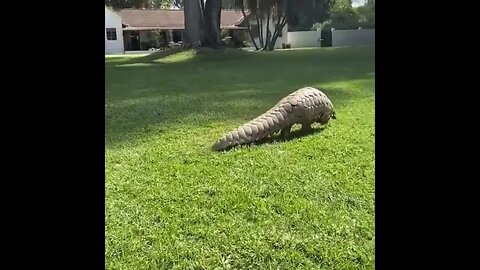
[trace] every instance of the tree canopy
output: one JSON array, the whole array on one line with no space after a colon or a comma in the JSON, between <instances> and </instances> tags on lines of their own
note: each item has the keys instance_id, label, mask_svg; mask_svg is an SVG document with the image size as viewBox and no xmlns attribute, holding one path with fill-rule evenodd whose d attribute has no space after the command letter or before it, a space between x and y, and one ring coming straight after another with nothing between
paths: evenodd
<instances>
[{"instance_id":1,"label":"tree canopy","mask_svg":"<svg viewBox=\"0 0 480 270\"><path fill-rule=\"evenodd\" d=\"M354 8L351 0L335 0L332 6L331 10L330 19L325 21L319 21L314 25L313 29L321 28L329 30L332 28L339 30L348 29L357 29L361 27L366 29L371 28L375 28L375 1L371 0L367 1L365 5Z\"/></svg>"}]
</instances>

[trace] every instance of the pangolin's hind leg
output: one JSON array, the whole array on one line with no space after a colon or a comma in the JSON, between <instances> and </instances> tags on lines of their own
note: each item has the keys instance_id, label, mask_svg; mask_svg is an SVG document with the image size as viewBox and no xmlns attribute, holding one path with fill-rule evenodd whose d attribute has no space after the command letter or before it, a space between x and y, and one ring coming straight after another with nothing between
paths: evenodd
<instances>
[{"instance_id":1,"label":"pangolin's hind leg","mask_svg":"<svg viewBox=\"0 0 480 270\"><path fill-rule=\"evenodd\" d=\"M287 139L290 135L290 132L293 125L288 125L290 126L287 126L281 130L281 136L283 139Z\"/></svg>"}]
</instances>

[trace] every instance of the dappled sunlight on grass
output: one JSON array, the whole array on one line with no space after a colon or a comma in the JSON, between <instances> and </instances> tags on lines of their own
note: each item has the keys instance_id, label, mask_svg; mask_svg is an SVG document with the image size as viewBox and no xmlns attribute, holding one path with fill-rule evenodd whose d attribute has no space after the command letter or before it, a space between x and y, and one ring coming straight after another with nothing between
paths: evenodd
<instances>
[{"instance_id":1,"label":"dappled sunlight on grass","mask_svg":"<svg viewBox=\"0 0 480 270\"><path fill-rule=\"evenodd\" d=\"M152 66L155 64L151 63L128 63L119 65L117 66L121 67L139 67Z\"/></svg>"},{"instance_id":2,"label":"dappled sunlight on grass","mask_svg":"<svg viewBox=\"0 0 480 270\"><path fill-rule=\"evenodd\" d=\"M154 61L154 62L163 63L174 63L183 62L189 60L190 60L195 57L195 51L193 50L187 50L189 51L185 51L170 55L166 57L155 60Z\"/></svg>"}]
</instances>

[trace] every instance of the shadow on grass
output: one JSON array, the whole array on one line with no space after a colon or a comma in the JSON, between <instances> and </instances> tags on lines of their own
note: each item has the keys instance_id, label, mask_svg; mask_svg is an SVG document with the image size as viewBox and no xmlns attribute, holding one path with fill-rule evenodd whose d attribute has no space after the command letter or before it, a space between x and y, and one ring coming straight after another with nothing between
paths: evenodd
<instances>
[{"instance_id":1,"label":"shadow on grass","mask_svg":"<svg viewBox=\"0 0 480 270\"><path fill-rule=\"evenodd\" d=\"M136 56L130 55L107 58L106 59L105 65L110 67L115 66L125 66L137 64L153 64L159 65L168 64L161 61L166 58L184 53L188 53L192 55L192 58L201 58L199 59L195 59L201 61L203 57L226 57L239 56L251 54L252 53L242 49L231 48L213 49L207 48L191 49L187 49L178 47L176 48L172 48L155 52L142 56Z\"/></svg>"},{"instance_id":2,"label":"shadow on grass","mask_svg":"<svg viewBox=\"0 0 480 270\"><path fill-rule=\"evenodd\" d=\"M344 48L340 47L336 48L315 48L299 50L300 49L268 51L248 51L243 49L233 48L216 49L202 48L197 50L180 48L174 48L167 50L155 52L151 54L143 56L130 56L110 58L106 58L105 65L111 67L124 67L135 64L168 65L172 66L185 64L185 61L168 63L160 62L164 59L181 53L189 52L194 56L188 62L220 61L231 60L246 60L250 59L254 62L274 61L287 62L293 61L299 63L299 61L309 62L321 60L326 62L334 60L337 61L354 61L365 57L359 57L362 53L373 60L374 54L374 50L370 48L355 47L349 48Z\"/></svg>"},{"instance_id":3,"label":"shadow on grass","mask_svg":"<svg viewBox=\"0 0 480 270\"><path fill-rule=\"evenodd\" d=\"M312 136L322 132L328 126L323 125L319 127L314 127L310 130L301 130L303 129L292 130L288 137L284 138L278 133L271 136L267 138L257 141L240 145L232 146L220 151L215 151L219 153L227 152L237 148L246 147L265 145L281 142L293 141L303 137Z\"/></svg>"}]
</instances>

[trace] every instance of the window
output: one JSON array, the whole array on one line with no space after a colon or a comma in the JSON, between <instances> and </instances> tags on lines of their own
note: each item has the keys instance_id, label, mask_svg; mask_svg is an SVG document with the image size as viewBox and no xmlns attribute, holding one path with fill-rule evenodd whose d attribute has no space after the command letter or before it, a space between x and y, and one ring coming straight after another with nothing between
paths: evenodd
<instances>
[{"instance_id":1,"label":"window","mask_svg":"<svg viewBox=\"0 0 480 270\"><path fill-rule=\"evenodd\" d=\"M116 29L117 28L106 28L107 40L117 40Z\"/></svg>"}]
</instances>

